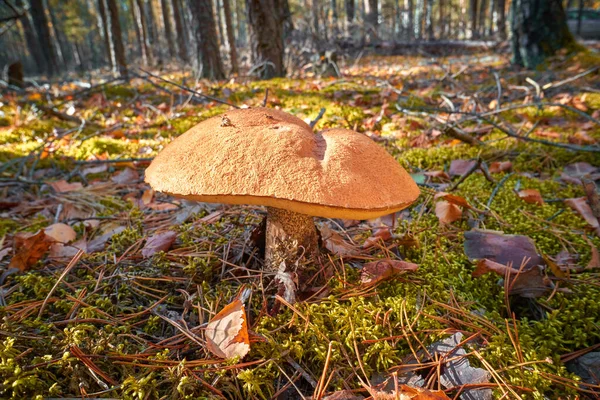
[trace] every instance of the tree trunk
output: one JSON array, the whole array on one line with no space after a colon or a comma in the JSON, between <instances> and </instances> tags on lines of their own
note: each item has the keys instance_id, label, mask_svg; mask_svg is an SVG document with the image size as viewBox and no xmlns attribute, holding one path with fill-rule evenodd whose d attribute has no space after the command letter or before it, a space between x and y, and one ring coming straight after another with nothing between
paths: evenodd
<instances>
[{"instance_id":1,"label":"tree trunk","mask_svg":"<svg viewBox=\"0 0 600 400\"><path fill-rule=\"evenodd\" d=\"M497 22L497 28L498 38L501 40L506 40L507 36L506 29L506 0L497 0L498 3L497 8L498 17Z\"/></svg>"},{"instance_id":2,"label":"tree trunk","mask_svg":"<svg viewBox=\"0 0 600 400\"><path fill-rule=\"evenodd\" d=\"M128 79L128 73L126 60L122 37L121 28L116 0L107 0L107 4L109 13L111 29L112 38L115 54L115 58L119 73L121 77Z\"/></svg>"},{"instance_id":3,"label":"tree trunk","mask_svg":"<svg viewBox=\"0 0 600 400\"><path fill-rule=\"evenodd\" d=\"M424 11L425 7L424 0L417 0L416 9L416 15L414 20L415 26L415 34L417 39L421 40L423 37L423 27Z\"/></svg>"},{"instance_id":4,"label":"tree trunk","mask_svg":"<svg viewBox=\"0 0 600 400\"><path fill-rule=\"evenodd\" d=\"M54 11L50 6L48 10L52 27L52 31L54 35L56 47L56 53L61 64L67 69L70 63L71 65L72 55L68 39L61 28L62 24L58 20Z\"/></svg>"},{"instance_id":5,"label":"tree trunk","mask_svg":"<svg viewBox=\"0 0 600 400\"><path fill-rule=\"evenodd\" d=\"M232 15L229 0L222 0L223 2L225 16L225 20L227 33L227 38L229 46L230 59L231 65L231 73L238 73L238 68L237 51L233 24L232 19Z\"/></svg>"},{"instance_id":6,"label":"tree trunk","mask_svg":"<svg viewBox=\"0 0 600 400\"><path fill-rule=\"evenodd\" d=\"M490 38L494 35L495 31L494 32L494 27L497 23L497 1L495 0L490 0L489 7L490 13L489 24L487 25L486 36Z\"/></svg>"},{"instance_id":7,"label":"tree trunk","mask_svg":"<svg viewBox=\"0 0 600 400\"><path fill-rule=\"evenodd\" d=\"M24 32L27 46L28 50L32 57L35 62L35 71L39 73L43 72L44 61L44 57L41 51L39 42L34 30L29 12L22 17L18 20L21 25ZM23 0L17 0L16 4L20 9L24 9L25 7Z\"/></svg>"},{"instance_id":8,"label":"tree trunk","mask_svg":"<svg viewBox=\"0 0 600 400\"><path fill-rule=\"evenodd\" d=\"M487 4L487 0L480 0L479 8L478 25L478 36L481 36L485 34L485 30L486 22L485 24L486 16Z\"/></svg>"},{"instance_id":9,"label":"tree trunk","mask_svg":"<svg viewBox=\"0 0 600 400\"><path fill-rule=\"evenodd\" d=\"M188 63L190 59L186 42L186 35L184 31L183 17L180 6L179 0L172 0L173 12L175 23L175 27L177 36L177 40L179 53L179 57L184 63Z\"/></svg>"},{"instance_id":10,"label":"tree trunk","mask_svg":"<svg viewBox=\"0 0 600 400\"><path fill-rule=\"evenodd\" d=\"M143 59L146 65L150 65L153 64L153 51L150 43L148 30L148 26L146 18L146 14L144 10L144 5L143 0L136 0L137 8L137 16L138 26L141 34L142 44L141 50Z\"/></svg>"},{"instance_id":11,"label":"tree trunk","mask_svg":"<svg viewBox=\"0 0 600 400\"><path fill-rule=\"evenodd\" d=\"M370 26L369 28L374 29L375 35L377 34L378 22L379 15L378 14L378 0L368 0L366 4L368 7L366 11L366 21Z\"/></svg>"},{"instance_id":12,"label":"tree trunk","mask_svg":"<svg viewBox=\"0 0 600 400\"><path fill-rule=\"evenodd\" d=\"M294 28L292 17L288 0L279 0L281 7L281 18L283 26L284 39L290 35Z\"/></svg>"},{"instance_id":13,"label":"tree trunk","mask_svg":"<svg viewBox=\"0 0 600 400\"><path fill-rule=\"evenodd\" d=\"M529 68L534 68L543 62L547 57L553 55L558 49L574 46L575 42L567 25L565 13L560 0L513 0L511 12L511 25L512 37L511 46L513 54L512 63Z\"/></svg>"},{"instance_id":14,"label":"tree trunk","mask_svg":"<svg viewBox=\"0 0 600 400\"><path fill-rule=\"evenodd\" d=\"M332 17L331 17L333 28L332 32L334 36L337 35L338 31L339 31L338 26L338 14L337 1L335 0L331 0L331 13Z\"/></svg>"},{"instance_id":15,"label":"tree trunk","mask_svg":"<svg viewBox=\"0 0 600 400\"><path fill-rule=\"evenodd\" d=\"M439 0L438 11L438 18L439 34L439 38L441 39L445 39L446 37L446 32L448 32L447 27L448 29L447 21L445 21L444 8L445 1L443 0Z\"/></svg>"},{"instance_id":16,"label":"tree trunk","mask_svg":"<svg viewBox=\"0 0 600 400\"><path fill-rule=\"evenodd\" d=\"M414 7L413 0L405 0L405 10L406 16L405 16L407 36L406 38L407 40L411 40L415 36L414 23Z\"/></svg>"},{"instance_id":17,"label":"tree trunk","mask_svg":"<svg viewBox=\"0 0 600 400\"><path fill-rule=\"evenodd\" d=\"M196 26L196 37L198 49L198 55L201 60L201 76L210 79L225 79L224 69L220 57L219 48L217 40L217 34L212 5L210 0L193 0L189 3Z\"/></svg>"},{"instance_id":18,"label":"tree trunk","mask_svg":"<svg viewBox=\"0 0 600 400\"><path fill-rule=\"evenodd\" d=\"M433 23L432 19L433 9L433 0L425 0L426 4L425 5L425 29L427 37L429 41L433 40Z\"/></svg>"},{"instance_id":19,"label":"tree trunk","mask_svg":"<svg viewBox=\"0 0 600 400\"><path fill-rule=\"evenodd\" d=\"M478 38L478 0L470 0L470 18L471 38L473 39Z\"/></svg>"},{"instance_id":20,"label":"tree trunk","mask_svg":"<svg viewBox=\"0 0 600 400\"><path fill-rule=\"evenodd\" d=\"M171 21L171 14L170 5L168 0L161 0L161 5L163 21L164 28L166 40L170 58L172 59L176 57L176 44L174 39L172 26Z\"/></svg>"},{"instance_id":21,"label":"tree trunk","mask_svg":"<svg viewBox=\"0 0 600 400\"><path fill-rule=\"evenodd\" d=\"M216 8L215 12L217 29L218 29L218 42L219 46L224 45L225 43L225 31L223 28L223 24L221 12L222 9L221 0L215 0L216 2Z\"/></svg>"},{"instance_id":22,"label":"tree trunk","mask_svg":"<svg viewBox=\"0 0 600 400\"><path fill-rule=\"evenodd\" d=\"M345 4L346 18L347 23L350 24L354 21L355 15L355 0L345 0Z\"/></svg>"},{"instance_id":23,"label":"tree trunk","mask_svg":"<svg viewBox=\"0 0 600 400\"><path fill-rule=\"evenodd\" d=\"M142 59L142 63L147 66L147 59L144 47L143 36L141 32L141 27L139 23L138 14L136 8L135 0L130 0L129 5L129 9L130 7L132 21L137 44L140 50L140 54Z\"/></svg>"},{"instance_id":24,"label":"tree trunk","mask_svg":"<svg viewBox=\"0 0 600 400\"><path fill-rule=\"evenodd\" d=\"M52 38L50 31L48 20L46 16L43 0L31 0L30 5L30 11L37 35L45 61L46 71L49 76L55 76L58 72L58 66Z\"/></svg>"},{"instance_id":25,"label":"tree trunk","mask_svg":"<svg viewBox=\"0 0 600 400\"><path fill-rule=\"evenodd\" d=\"M106 9L105 0L98 0L98 7L100 16L102 23L102 28L104 43L109 64L110 68L114 70L115 69L114 54L112 44L110 29Z\"/></svg>"},{"instance_id":26,"label":"tree trunk","mask_svg":"<svg viewBox=\"0 0 600 400\"><path fill-rule=\"evenodd\" d=\"M318 38L319 36L319 0L311 0L312 21L314 37Z\"/></svg>"},{"instance_id":27,"label":"tree trunk","mask_svg":"<svg viewBox=\"0 0 600 400\"><path fill-rule=\"evenodd\" d=\"M268 79L278 76L285 76L285 71L283 61L284 51L283 28L281 13L281 0L246 0L246 4L252 49L252 54L254 65L264 63L264 66L258 75L263 79Z\"/></svg>"}]
</instances>

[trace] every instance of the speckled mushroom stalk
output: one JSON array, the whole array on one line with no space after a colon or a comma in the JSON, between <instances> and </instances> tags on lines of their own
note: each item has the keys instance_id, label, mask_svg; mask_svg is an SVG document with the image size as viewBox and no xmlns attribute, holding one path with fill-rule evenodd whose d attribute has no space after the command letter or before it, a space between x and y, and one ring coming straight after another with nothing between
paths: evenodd
<instances>
[{"instance_id":1,"label":"speckled mushroom stalk","mask_svg":"<svg viewBox=\"0 0 600 400\"><path fill-rule=\"evenodd\" d=\"M311 216L282 209L267 207L266 243L265 254L265 265L268 270L278 270L283 260L286 264L286 271L292 269L298 260L303 260L309 262L318 254L318 234L314 222L314 218Z\"/></svg>"}]
</instances>

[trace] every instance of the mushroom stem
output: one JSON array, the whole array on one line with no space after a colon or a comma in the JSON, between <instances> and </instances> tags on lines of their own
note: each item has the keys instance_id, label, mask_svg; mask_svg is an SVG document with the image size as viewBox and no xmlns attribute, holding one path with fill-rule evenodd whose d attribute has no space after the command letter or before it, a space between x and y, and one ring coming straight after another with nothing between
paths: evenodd
<instances>
[{"instance_id":1,"label":"mushroom stem","mask_svg":"<svg viewBox=\"0 0 600 400\"><path fill-rule=\"evenodd\" d=\"M308 215L298 213L282 209L267 207L266 247L265 254L266 268L269 270L278 270L282 261L285 261L288 270L292 268L299 259L311 260L317 254L318 248L318 236L313 217Z\"/></svg>"}]
</instances>

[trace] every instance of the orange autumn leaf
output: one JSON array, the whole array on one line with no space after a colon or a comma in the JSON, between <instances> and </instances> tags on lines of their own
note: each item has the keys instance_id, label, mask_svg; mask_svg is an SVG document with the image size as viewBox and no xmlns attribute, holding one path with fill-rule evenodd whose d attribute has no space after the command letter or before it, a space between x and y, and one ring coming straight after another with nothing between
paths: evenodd
<instances>
[{"instance_id":1,"label":"orange autumn leaf","mask_svg":"<svg viewBox=\"0 0 600 400\"><path fill-rule=\"evenodd\" d=\"M43 257L55 240L46 234L44 230L40 230L37 234L25 233L17 233L14 238L14 244L15 254L11 260L8 268L17 268L22 272L26 271Z\"/></svg>"},{"instance_id":2,"label":"orange autumn leaf","mask_svg":"<svg viewBox=\"0 0 600 400\"><path fill-rule=\"evenodd\" d=\"M224 307L219 313L214 316L208 324L205 331L206 342L208 350L218 357L226 359L237 357L241 359L250 351L250 343L247 325L245 309L244 305L241 300L237 299L231 303Z\"/></svg>"},{"instance_id":3,"label":"orange autumn leaf","mask_svg":"<svg viewBox=\"0 0 600 400\"><path fill-rule=\"evenodd\" d=\"M512 169L512 162L510 161L495 161L490 164L489 168L489 172L491 173L510 172Z\"/></svg>"},{"instance_id":4,"label":"orange autumn leaf","mask_svg":"<svg viewBox=\"0 0 600 400\"><path fill-rule=\"evenodd\" d=\"M527 203L534 204L542 205L545 204L545 203L540 193L537 189L525 189L523 190L522 190L517 193L520 198Z\"/></svg>"},{"instance_id":5,"label":"orange autumn leaf","mask_svg":"<svg viewBox=\"0 0 600 400\"><path fill-rule=\"evenodd\" d=\"M454 222L462 217L462 209L457 205L445 200L443 200L436 203L435 209L435 213L438 218L440 222L448 224Z\"/></svg>"}]
</instances>

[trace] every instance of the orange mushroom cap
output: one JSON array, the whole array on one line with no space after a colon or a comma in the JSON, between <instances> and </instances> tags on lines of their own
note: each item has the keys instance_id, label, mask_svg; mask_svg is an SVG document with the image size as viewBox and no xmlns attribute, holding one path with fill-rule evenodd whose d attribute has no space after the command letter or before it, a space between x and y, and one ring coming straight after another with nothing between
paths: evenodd
<instances>
[{"instance_id":1,"label":"orange mushroom cap","mask_svg":"<svg viewBox=\"0 0 600 400\"><path fill-rule=\"evenodd\" d=\"M320 217L355 219L370 219L404 209L418 198L420 191L410 175L381 147L364 135L345 129L330 129L315 133L306 123L294 116L278 110L265 108L253 108L230 111L202 122L174 140L160 152L147 169L145 181L154 189L174 196L204 202L263 205Z\"/></svg>"}]
</instances>

